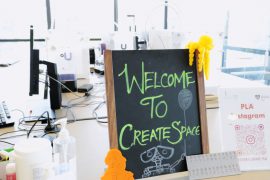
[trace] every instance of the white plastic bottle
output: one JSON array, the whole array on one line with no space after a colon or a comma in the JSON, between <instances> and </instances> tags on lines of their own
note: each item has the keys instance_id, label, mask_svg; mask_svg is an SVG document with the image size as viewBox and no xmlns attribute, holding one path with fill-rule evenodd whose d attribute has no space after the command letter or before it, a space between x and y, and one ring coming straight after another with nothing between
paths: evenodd
<instances>
[{"instance_id":1,"label":"white plastic bottle","mask_svg":"<svg viewBox=\"0 0 270 180\"><path fill-rule=\"evenodd\" d=\"M68 119L64 118L59 120L54 124L61 124L61 129L59 133L57 138L53 141L53 149L55 168L56 176L64 176L68 177L69 180L76 180L77 173L76 166L76 142L74 137L70 136L68 131L66 128L67 120Z\"/></svg>"}]
</instances>

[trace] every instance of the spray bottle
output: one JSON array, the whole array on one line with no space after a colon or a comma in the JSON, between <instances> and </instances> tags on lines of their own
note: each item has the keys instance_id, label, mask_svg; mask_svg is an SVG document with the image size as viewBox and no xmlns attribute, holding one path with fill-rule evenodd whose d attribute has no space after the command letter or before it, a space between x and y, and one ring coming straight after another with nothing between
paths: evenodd
<instances>
[{"instance_id":1,"label":"spray bottle","mask_svg":"<svg viewBox=\"0 0 270 180\"><path fill-rule=\"evenodd\" d=\"M53 150L54 156L55 170L56 176L58 175L62 176L64 174L68 176L70 180L76 180L76 143L75 138L69 135L69 131L66 128L67 120L68 119L64 118L55 122L55 124L61 124L61 129L59 133L57 138L53 141Z\"/></svg>"}]
</instances>

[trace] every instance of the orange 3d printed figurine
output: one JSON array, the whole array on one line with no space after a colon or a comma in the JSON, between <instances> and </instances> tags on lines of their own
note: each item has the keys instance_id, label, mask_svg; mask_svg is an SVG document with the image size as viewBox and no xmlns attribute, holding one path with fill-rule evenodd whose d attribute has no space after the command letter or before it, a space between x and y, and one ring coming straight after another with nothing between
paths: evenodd
<instances>
[{"instance_id":1,"label":"orange 3d printed figurine","mask_svg":"<svg viewBox=\"0 0 270 180\"><path fill-rule=\"evenodd\" d=\"M126 166L126 159L123 157L121 152L117 149L111 149L108 153L105 159L105 163L106 163L108 167L104 174L101 178L101 180L134 180L133 173L125 170Z\"/></svg>"},{"instance_id":2,"label":"orange 3d printed figurine","mask_svg":"<svg viewBox=\"0 0 270 180\"><path fill-rule=\"evenodd\" d=\"M192 66L194 58L194 53L196 49L197 49L199 53L198 56L198 65L197 67L199 72L201 72L203 68L207 80L209 78L210 64L210 50L214 47L213 45L213 41L211 37L204 35L205 36L201 36L198 42L190 42L187 46L187 47L189 50L189 65Z\"/></svg>"}]
</instances>

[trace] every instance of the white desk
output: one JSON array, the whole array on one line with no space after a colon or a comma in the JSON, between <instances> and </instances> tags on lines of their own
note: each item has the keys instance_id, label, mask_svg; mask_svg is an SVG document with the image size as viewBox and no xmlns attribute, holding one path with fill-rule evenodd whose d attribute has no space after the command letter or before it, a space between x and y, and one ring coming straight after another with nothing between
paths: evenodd
<instances>
[{"instance_id":1,"label":"white desk","mask_svg":"<svg viewBox=\"0 0 270 180\"><path fill-rule=\"evenodd\" d=\"M269 180L270 175L270 171L258 171L254 172L244 172L240 175L230 176L214 178L206 179L209 180ZM189 172L180 172L182 173L177 173L173 174L160 176L156 177L147 178L144 180L189 180L188 173Z\"/></svg>"},{"instance_id":2,"label":"white desk","mask_svg":"<svg viewBox=\"0 0 270 180\"><path fill-rule=\"evenodd\" d=\"M70 93L62 93L63 100L62 104L65 105L69 102L71 104L75 103L79 101L84 101L84 104L96 102L86 107L76 107L72 108L67 114L69 120L74 120L73 114L79 122L68 124L67 128L69 129L71 135L75 137L77 142L77 160L78 176L78 180L89 179L99 179L103 172L106 167L104 163L104 159L109 149L109 145L108 128L107 124L99 123L93 118L93 111L104 99L105 92L105 88L103 76L90 76L90 82L95 82L94 88L91 92L92 96L88 98L82 98L75 100L71 102L69 101L78 97ZM107 116L106 103L101 108L96 111L98 116ZM63 108L56 111L56 115L58 118L66 115L67 110ZM0 129L0 134L17 130L16 126L12 127ZM11 143L15 143L27 136L18 137L4 140ZM14 106L13 101L19 100L12 97L12 108L17 108L18 105L21 110L21 103L19 102ZM8 148L12 146L0 142L0 149ZM13 135L25 134L25 132L19 132L15 133L9 134L7 136ZM0 180L1 180L1 175L4 169L0 166ZM33 135L41 135L44 133L41 131ZM86 82L85 81L80 81L79 85ZM18 113L18 117L22 117L22 114ZM103 121L107 121L107 119L100 119ZM79 96L84 96L80 92ZM9 99L11 98L5 97L3 99Z\"/></svg>"},{"instance_id":3,"label":"white desk","mask_svg":"<svg viewBox=\"0 0 270 180\"><path fill-rule=\"evenodd\" d=\"M84 120L69 124L68 127L70 134L76 138L77 142L77 160L78 176L78 180L98 180L102 175L106 167L104 161L106 155L109 149L109 142L108 129L107 124L101 124L94 120ZM210 152L220 152L221 148L220 144L219 125L219 116L218 109L207 109L209 141ZM270 171L260 171L256 172L250 172L244 173L240 176L236 176L217 178L213 178L216 180L252 180L256 179L261 180L269 180L270 175ZM75 108L71 111L73 111L77 119L91 117L92 111L96 106L88 106L86 107ZM148 178L150 180L188 180L187 172L181 172L183 173L178 173L156 177ZM106 115L106 105L98 111L99 116ZM74 96L70 94L64 94L64 102L71 98L74 98ZM12 128L7 128L3 129L0 129L0 133L11 131L14 129ZM65 114L65 110L60 110L57 112L58 116ZM8 145L0 144L0 150L4 147L8 147ZM15 142L19 139L7 139L11 142ZM69 113L69 118L72 118L70 114Z\"/></svg>"}]
</instances>

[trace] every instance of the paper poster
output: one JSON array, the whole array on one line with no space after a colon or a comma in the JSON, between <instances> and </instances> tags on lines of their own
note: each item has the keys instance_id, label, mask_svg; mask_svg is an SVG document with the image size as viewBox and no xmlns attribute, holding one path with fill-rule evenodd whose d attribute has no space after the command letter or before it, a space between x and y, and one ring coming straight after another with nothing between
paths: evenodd
<instances>
[{"instance_id":1,"label":"paper poster","mask_svg":"<svg viewBox=\"0 0 270 180\"><path fill-rule=\"evenodd\" d=\"M258 88L220 88L220 116L221 124L222 151L236 151L239 161L241 171L252 170L259 170L270 169L270 88L266 87L262 87Z\"/></svg>"}]
</instances>

